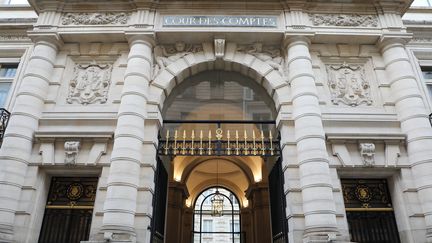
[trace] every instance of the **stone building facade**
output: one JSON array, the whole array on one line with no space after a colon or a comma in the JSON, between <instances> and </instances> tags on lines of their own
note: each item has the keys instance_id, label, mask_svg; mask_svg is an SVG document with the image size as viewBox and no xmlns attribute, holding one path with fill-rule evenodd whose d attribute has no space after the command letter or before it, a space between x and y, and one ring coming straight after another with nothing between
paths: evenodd
<instances>
[{"instance_id":1,"label":"stone building facade","mask_svg":"<svg viewBox=\"0 0 432 243\"><path fill-rule=\"evenodd\" d=\"M241 237L231 237L229 242L432 242L432 131L429 115L432 110L432 3L428 0L311 1L182 1L160 0L61 1L31 0L30 5L7 2L0 5L0 101L11 114L7 124L1 126L3 138L0 150L0 242L198 242L196 235L216 233L197 230L195 203L205 189L221 187L231 192L238 201Z\"/></svg>"}]
</instances>

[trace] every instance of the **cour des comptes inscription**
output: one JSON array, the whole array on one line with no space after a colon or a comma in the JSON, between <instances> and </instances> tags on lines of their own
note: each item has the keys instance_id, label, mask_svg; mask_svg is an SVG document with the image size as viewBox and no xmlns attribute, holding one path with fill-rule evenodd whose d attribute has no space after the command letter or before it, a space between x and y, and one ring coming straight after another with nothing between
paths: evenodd
<instances>
[{"instance_id":1,"label":"cour des comptes inscription","mask_svg":"<svg viewBox=\"0 0 432 243\"><path fill-rule=\"evenodd\" d=\"M277 17L271 16L190 16L179 15L175 16L163 16L163 26L166 27L273 27L277 27Z\"/></svg>"}]
</instances>

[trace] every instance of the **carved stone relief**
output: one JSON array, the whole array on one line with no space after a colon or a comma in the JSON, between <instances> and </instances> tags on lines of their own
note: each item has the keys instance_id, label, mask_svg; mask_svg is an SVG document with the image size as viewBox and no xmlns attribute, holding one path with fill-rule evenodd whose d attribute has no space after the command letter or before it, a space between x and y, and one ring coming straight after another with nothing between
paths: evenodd
<instances>
[{"instance_id":1,"label":"carved stone relief","mask_svg":"<svg viewBox=\"0 0 432 243\"><path fill-rule=\"evenodd\" d=\"M373 166L375 163L374 157L375 153L375 145L372 143L360 143L359 146L360 154L364 165L367 166Z\"/></svg>"},{"instance_id":2,"label":"carved stone relief","mask_svg":"<svg viewBox=\"0 0 432 243\"><path fill-rule=\"evenodd\" d=\"M237 51L249 54L254 56L260 60L266 63L279 72L283 77L287 77L287 70L285 67L285 61L282 55L282 51L279 47L273 46L265 46L261 43L256 43L249 45L240 45L237 47Z\"/></svg>"},{"instance_id":3,"label":"carved stone relief","mask_svg":"<svg viewBox=\"0 0 432 243\"><path fill-rule=\"evenodd\" d=\"M153 69L153 78L155 77L169 65L174 62L180 59L189 54L199 52L204 50L201 44L194 45L190 44L186 44L183 42L177 42L173 45L159 45L154 48L154 53L155 63Z\"/></svg>"},{"instance_id":4,"label":"carved stone relief","mask_svg":"<svg viewBox=\"0 0 432 243\"><path fill-rule=\"evenodd\" d=\"M309 17L313 25L318 26L338 26L361 27L378 27L378 20L377 16L373 15L348 14L310 14Z\"/></svg>"},{"instance_id":5,"label":"carved stone relief","mask_svg":"<svg viewBox=\"0 0 432 243\"><path fill-rule=\"evenodd\" d=\"M69 91L68 96L66 100L70 104L74 102L85 105L97 102L104 103L107 101L108 90L109 90L112 65L108 64L97 64L94 62L86 65L82 64L77 64L74 69L74 78L70 81L69 86Z\"/></svg>"},{"instance_id":6,"label":"carved stone relief","mask_svg":"<svg viewBox=\"0 0 432 243\"><path fill-rule=\"evenodd\" d=\"M0 41L30 41L30 38L24 35L10 34L2 34L4 35L0 35Z\"/></svg>"},{"instance_id":7,"label":"carved stone relief","mask_svg":"<svg viewBox=\"0 0 432 243\"><path fill-rule=\"evenodd\" d=\"M417 43L427 43L432 42L432 38L418 38L414 37L410 42Z\"/></svg>"},{"instance_id":8,"label":"carved stone relief","mask_svg":"<svg viewBox=\"0 0 432 243\"><path fill-rule=\"evenodd\" d=\"M67 13L63 15L61 20L63 25L96 25L117 24L126 24L129 17L129 13L119 12L106 12L104 13Z\"/></svg>"},{"instance_id":9,"label":"carved stone relief","mask_svg":"<svg viewBox=\"0 0 432 243\"><path fill-rule=\"evenodd\" d=\"M364 66L344 63L341 65L328 65L326 66L328 77L328 85L330 90L331 96L331 100L333 104L338 105L341 103L351 106L357 106L363 104L371 105L372 101L370 93L370 83L366 80Z\"/></svg>"},{"instance_id":10,"label":"carved stone relief","mask_svg":"<svg viewBox=\"0 0 432 243\"><path fill-rule=\"evenodd\" d=\"M225 39L217 38L218 39L214 39L214 46L215 56L218 58L220 58L224 56L225 54Z\"/></svg>"},{"instance_id":11,"label":"carved stone relief","mask_svg":"<svg viewBox=\"0 0 432 243\"><path fill-rule=\"evenodd\" d=\"M76 164L77 157L80 147L80 142L78 141L66 141L64 145L65 151L65 164L69 165L73 165Z\"/></svg>"}]
</instances>

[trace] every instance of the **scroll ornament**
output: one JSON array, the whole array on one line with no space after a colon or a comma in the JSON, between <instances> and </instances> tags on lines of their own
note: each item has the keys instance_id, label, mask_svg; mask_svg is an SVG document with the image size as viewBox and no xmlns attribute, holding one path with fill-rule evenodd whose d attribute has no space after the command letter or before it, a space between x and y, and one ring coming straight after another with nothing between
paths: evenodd
<instances>
[{"instance_id":1,"label":"scroll ornament","mask_svg":"<svg viewBox=\"0 0 432 243\"><path fill-rule=\"evenodd\" d=\"M359 145L360 153L364 165L367 166L373 166L375 163L374 157L375 153L375 145L372 143L360 143Z\"/></svg>"},{"instance_id":2,"label":"scroll ornament","mask_svg":"<svg viewBox=\"0 0 432 243\"><path fill-rule=\"evenodd\" d=\"M77 163L77 158L80 147L80 142L78 141L66 141L64 145L65 151L65 164L69 165L73 165Z\"/></svg>"}]
</instances>

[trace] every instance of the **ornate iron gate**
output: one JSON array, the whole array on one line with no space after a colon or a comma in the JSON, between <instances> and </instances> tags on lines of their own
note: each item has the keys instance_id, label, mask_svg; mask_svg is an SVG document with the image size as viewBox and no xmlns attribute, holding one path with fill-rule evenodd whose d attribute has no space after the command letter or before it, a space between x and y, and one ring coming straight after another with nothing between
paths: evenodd
<instances>
[{"instance_id":1,"label":"ornate iron gate","mask_svg":"<svg viewBox=\"0 0 432 243\"><path fill-rule=\"evenodd\" d=\"M387 185L387 181L384 179L342 179L342 186L351 241L362 243L396 243L400 242L399 235L394 215L390 196Z\"/></svg>"},{"instance_id":2,"label":"ornate iron gate","mask_svg":"<svg viewBox=\"0 0 432 243\"><path fill-rule=\"evenodd\" d=\"M271 211L273 242L276 243L288 243L287 233L288 235L288 229L286 215L286 203L284 191L284 180L281 159L279 159L274 166L269 176L269 187L270 199Z\"/></svg>"},{"instance_id":3,"label":"ornate iron gate","mask_svg":"<svg viewBox=\"0 0 432 243\"><path fill-rule=\"evenodd\" d=\"M151 241L153 243L163 243L164 241L165 214L166 207L167 193L168 174L159 158L157 161L157 166L154 180L155 184L155 190L152 203L153 209L152 219L151 224L151 234L152 232Z\"/></svg>"},{"instance_id":4,"label":"ornate iron gate","mask_svg":"<svg viewBox=\"0 0 432 243\"><path fill-rule=\"evenodd\" d=\"M80 241L87 240L89 236L97 185L98 178L92 177L84 177L80 178L70 177L53 177L51 183L41 231L39 239L39 243L79 243Z\"/></svg>"}]
</instances>

